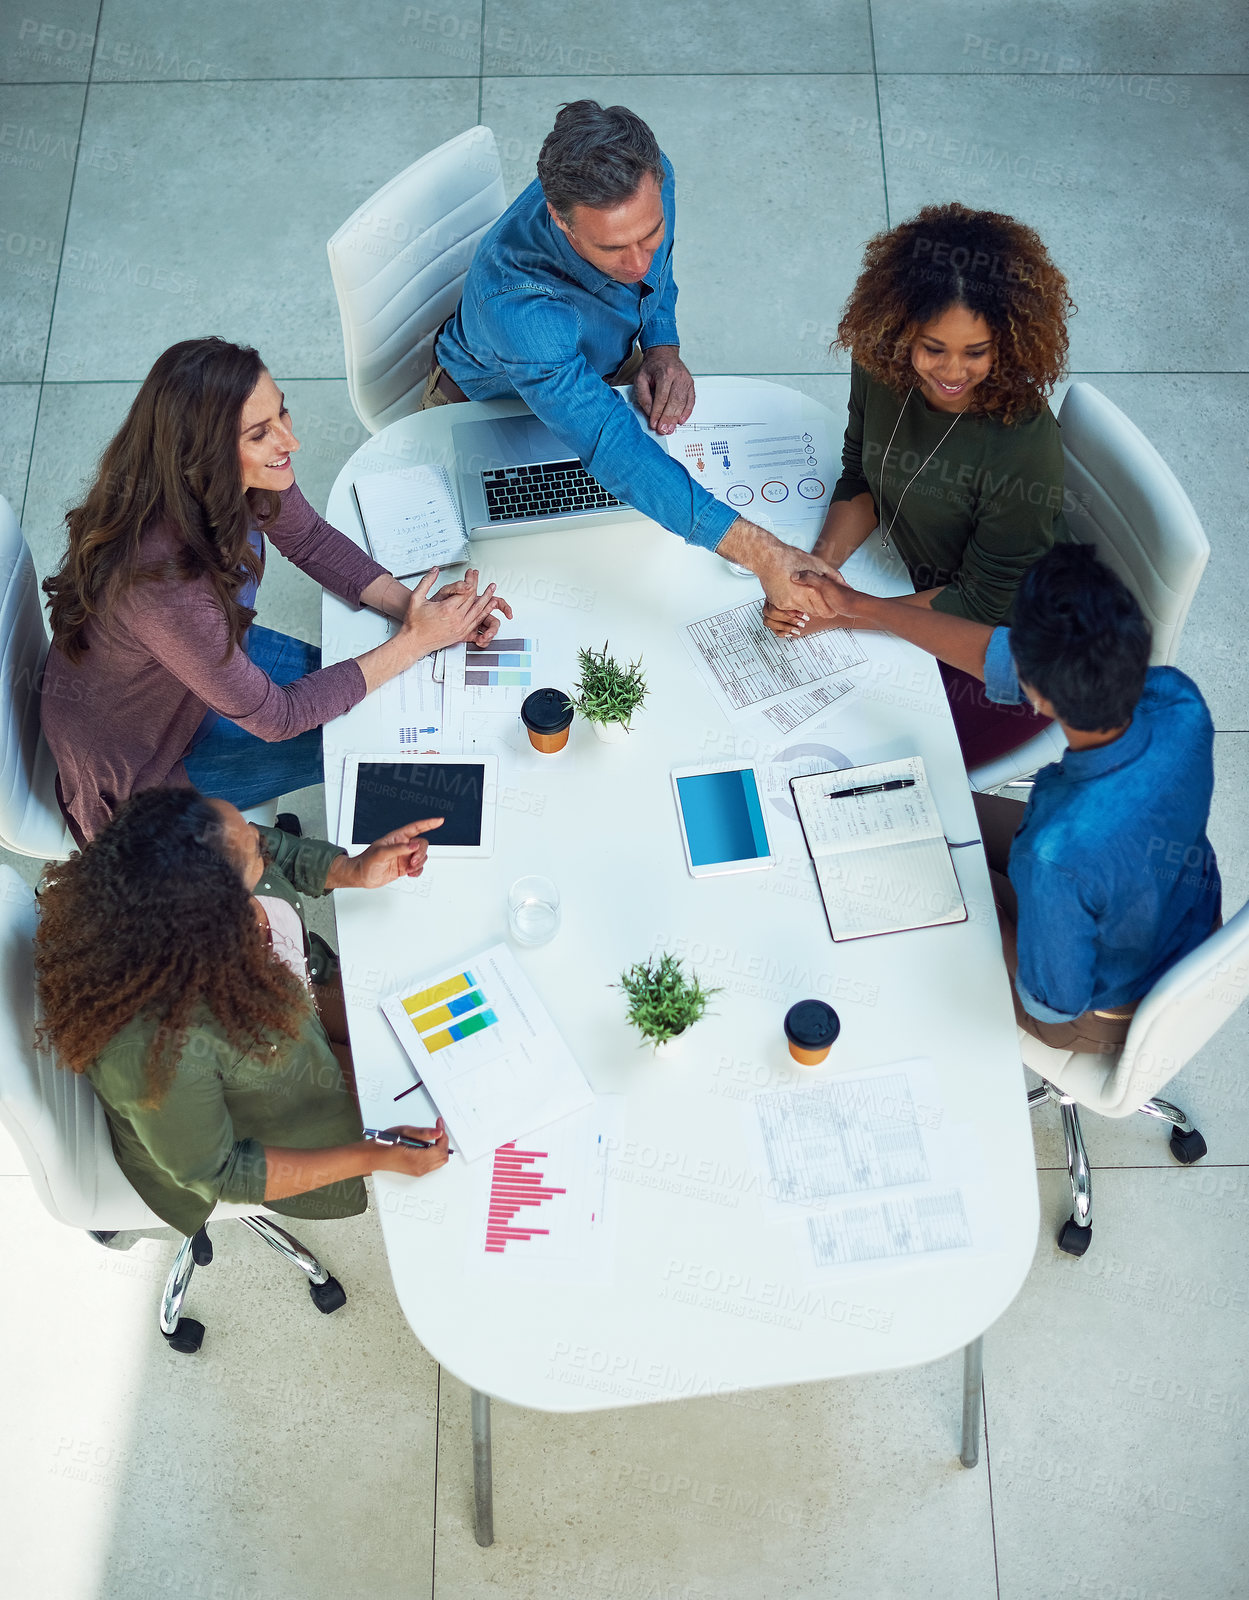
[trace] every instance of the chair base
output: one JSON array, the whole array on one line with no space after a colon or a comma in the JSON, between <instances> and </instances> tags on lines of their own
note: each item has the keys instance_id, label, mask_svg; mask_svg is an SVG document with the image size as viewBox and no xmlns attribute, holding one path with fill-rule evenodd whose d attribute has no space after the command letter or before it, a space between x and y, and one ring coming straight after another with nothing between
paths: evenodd
<instances>
[{"instance_id":1,"label":"chair base","mask_svg":"<svg viewBox=\"0 0 1249 1600\"><path fill-rule=\"evenodd\" d=\"M1077 1258L1088 1250L1092 1236L1092 1193L1091 1170L1084 1144L1077 1101L1048 1080L1043 1079L1040 1086L1027 1092L1029 1110L1050 1102L1058 1105L1062 1115L1073 1209L1057 1235L1058 1249ZM1188 1166L1207 1155L1206 1141L1184 1112L1170 1102L1154 1097L1139 1107L1140 1113L1162 1120L1171 1126L1169 1150L1176 1161Z\"/></svg>"},{"instance_id":2,"label":"chair base","mask_svg":"<svg viewBox=\"0 0 1249 1600\"><path fill-rule=\"evenodd\" d=\"M195 1319L179 1316L195 1266L210 1264L214 1253L205 1227L193 1236L184 1239L167 1276L159 1314L160 1330L170 1348L180 1353L193 1354L201 1348L205 1331L204 1325ZM326 1315L345 1305L346 1295L341 1285L306 1247L267 1216L246 1216L238 1219L308 1277L310 1297L317 1309Z\"/></svg>"}]
</instances>

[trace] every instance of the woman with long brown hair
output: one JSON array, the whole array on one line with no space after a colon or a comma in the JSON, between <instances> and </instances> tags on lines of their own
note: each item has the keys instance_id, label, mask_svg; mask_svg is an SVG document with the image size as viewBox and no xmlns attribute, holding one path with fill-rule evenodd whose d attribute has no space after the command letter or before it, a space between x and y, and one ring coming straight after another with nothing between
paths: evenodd
<instances>
[{"instance_id":1,"label":"woman with long brown hair","mask_svg":"<svg viewBox=\"0 0 1249 1600\"><path fill-rule=\"evenodd\" d=\"M430 597L436 569L411 591L316 514L295 485L292 457L299 447L283 397L256 351L214 337L177 343L158 358L109 447L84 502L67 514L68 547L59 569L46 580L53 637L40 696L43 729L58 765L60 802L79 844L95 833L131 793L156 785L189 781L244 808L322 780L320 727L425 654L460 640L488 641L509 609L491 586L478 595L476 571ZM252 623L267 541L319 583L353 605L370 606L400 621L395 635L363 655L322 668L319 649Z\"/></svg>"},{"instance_id":2,"label":"woman with long brown hair","mask_svg":"<svg viewBox=\"0 0 1249 1600\"><path fill-rule=\"evenodd\" d=\"M990 625L1008 621L1016 589L1025 571L1055 543L1070 539L1064 518L1064 465L1058 427L1047 402L1054 383L1064 375L1068 346L1066 324L1072 306L1066 283L1035 231L1008 216L952 204L925 207L914 219L872 238L838 328L838 344L852 356L851 389L841 475L813 553L839 568L877 527L903 560L917 592L908 601ZM941 669L966 763L971 768L1022 744L1047 722L1026 708L993 706L975 679L943 665ZM768 607L765 616L775 632L795 635L835 624Z\"/></svg>"},{"instance_id":3,"label":"woman with long brown hair","mask_svg":"<svg viewBox=\"0 0 1249 1600\"><path fill-rule=\"evenodd\" d=\"M382 1168L418 1176L446 1163L445 1129L402 1129L429 1148L381 1144L364 1138L347 1044L341 990L309 984L301 899L342 887L374 888L422 872L434 819L400 829L353 858L329 844L248 825L234 807L186 788L150 789L132 798L81 853L49 867L41 892L35 963L42 1036L64 1066L87 1076L106 1111L116 1157L130 1182L153 1211L189 1237L203 1225L218 1200L254 1203L297 1217L337 1217L357 1214L367 1205L361 1177Z\"/></svg>"}]
</instances>

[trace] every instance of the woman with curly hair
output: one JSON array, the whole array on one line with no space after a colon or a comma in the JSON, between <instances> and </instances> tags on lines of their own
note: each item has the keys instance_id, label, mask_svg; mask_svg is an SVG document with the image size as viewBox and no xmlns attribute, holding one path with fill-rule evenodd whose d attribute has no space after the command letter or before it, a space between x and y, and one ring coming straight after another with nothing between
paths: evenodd
<instances>
[{"instance_id":1,"label":"woman with curly hair","mask_svg":"<svg viewBox=\"0 0 1249 1600\"><path fill-rule=\"evenodd\" d=\"M1025 571L1053 545L1070 539L1063 515L1064 466L1058 426L1047 402L1053 385L1066 371L1068 286L1035 231L1005 215L948 204L925 207L913 220L873 237L838 328L838 344L852 356L851 392L841 474L814 553L839 568L876 528L906 564L916 592L909 602L990 625L1008 621L1017 587ZM941 668L965 760L972 768L1025 742L1046 722L1027 709L994 707L975 680L945 665ZM832 624L768 607L767 620L777 633L806 633Z\"/></svg>"},{"instance_id":2,"label":"woman with curly hair","mask_svg":"<svg viewBox=\"0 0 1249 1600\"><path fill-rule=\"evenodd\" d=\"M231 804L176 787L136 795L81 853L50 867L41 890L35 965L42 1038L64 1066L86 1075L105 1109L117 1161L150 1209L189 1237L205 1223L218 1200L255 1204L296 1217L344 1217L366 1209L363 1175L382 1168L419 1176L446 1163L445 1129L401 1129L430 1148L380 1145L365 1139L354 1091L341 987L310 986L300 896L319 896L337 887L375 887L422 872L434 819L402 827L351 859L333 845L248 825Z\"/></svg>"},{"instance_id":3,"label":"woman with curly hair","mask_svg":"<svg viewBox=\"0 0 1249 1600\"><path fill-rule=\"evenodd\" d=\"M138 789L187 782L245 808L322 780L320 727L424 655L461 639L487 642L499 625L491 611L511 612L491 586L479 597L475 571L429 598L436 570L411 591L317 514L296 487L292 458L299 448L284 399L256 351L212 337L184 341L163 352L144 381L82 504L67 514L68 548L58 570L46 580L53 637L41 690L41 724L58 766L58 796L75 839L82 845ZM359 656L322 669L320 649L253 623L257 589L264 571L266 536L286 558L351 605L372 607L400 623L393 637Z\"/></svg>"}]
</instances>

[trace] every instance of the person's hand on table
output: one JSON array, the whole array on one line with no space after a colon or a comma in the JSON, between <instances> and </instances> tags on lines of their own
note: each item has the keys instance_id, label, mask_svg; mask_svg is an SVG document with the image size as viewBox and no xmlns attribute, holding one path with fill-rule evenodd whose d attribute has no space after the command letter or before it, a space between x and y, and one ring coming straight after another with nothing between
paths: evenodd
<instances>
[{"instance_id":1,"label":"person's hand on table","mask_svg":"<svg viewBox=\"0 0 1249 1600\"><path fill-rule=\"evenodd\" d=\"M493 640L500 626L500 617L492 614L496 611L509 620L513 618L513 610L503 597L496 594L493 599L491 610L477 623L475 633L466 637L468 642L479 648L484 648ZM479 576L479 569L468 569L464 578L442 586L432 597L436 603L475 594Z\"/></svg>"},{"instance_id":2,"label":"person's hand on table","mask_svg":"<svg viewBox=\"0 0 1249 1600\"><path fill-rule=\"evenodd\" d=\"M403 1145L373 1145L374 1157L374 1171L383 1170L419 1177L446 1165L450 1152L447 1132L443 1119L439 1117L435 1128L422 1128L403 1125L385 1131L428 1143L430 1148L418 1149Z\"/></svg>"},{"instance_id":3,"label":"person's hand on table","mask_svg":"<svg viewBox=\"0 0 1249 1600\"><path fill-rule=\"evenodd\" d=\"M402 826L370 845L358 856L341 855L333 859L326 878L326 888L381 888L403 877L420 877L427 858L428 843L423 835L440 827L444 818L429 818Z\"/></svg>"},{"instance_id":4,"label":"person's hand on table","mask_svg":"<svg viewBox=\"0 0 1249 1600\"><path fill-rule=\"evenodd\" d=\"M444 586L448 590L456 590L442 598L431 598L431 591L439 569L433 567L413 590L396 636L405 645L412 662L436 650L471 639L475 641L488 621L496 599L493 583L479 595L476 588L477 573L471 572L457 584Z\"/></svg>"},{"instance_id":5,"label":"person's hand on table","mask_svg":"<svg viewBox=\"0 0 1249 1600\"><path fill-rule=\"evenodd\" d=\"M633 398L638 407L646 413L652 430L663 435L670 434L691 415L695 401L694 379L679 355L677 345L656 345L647 350L640 368L633 381Z\"/></svg>"}]
</instances>

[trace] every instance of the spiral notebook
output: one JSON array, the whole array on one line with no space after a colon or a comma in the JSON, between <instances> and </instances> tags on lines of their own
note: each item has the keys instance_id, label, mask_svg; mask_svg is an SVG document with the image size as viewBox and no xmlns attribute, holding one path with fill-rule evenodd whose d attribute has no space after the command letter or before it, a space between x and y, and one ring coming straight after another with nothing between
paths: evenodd
<instances>
[{"instance_id":1,"label":"spiral notebook","mask_svg":"<svg viewBox=\"0 0 1249 1600\"><path fill-rule=\"evenodd\" d=\"M814 869L834 942L965 921L967 914L950 851L928 783L923 760L919 756L797 777L789 783Z\"/></svg>"},{"instance_id":2,"label":"spiral notebook","mask_svg":"<svg viewBox=\"0 0 1249 1600\"><path fill-rule=\"evenodd\" d=\"M448 471L440 465L420 465L383 473L363 474L354 481L353 488L370 553L398 579L423 574L432 567L468 561L471 552Z\"/></svg>"}]
</instances>

